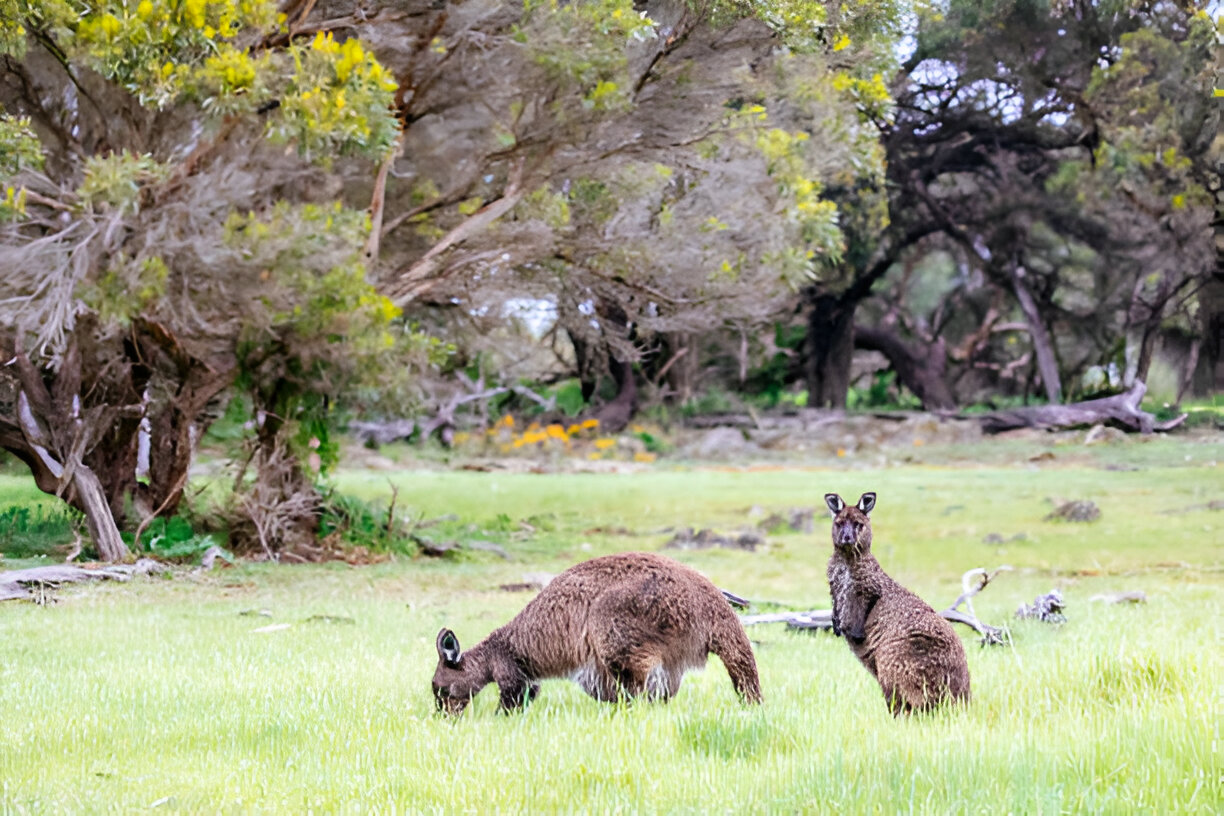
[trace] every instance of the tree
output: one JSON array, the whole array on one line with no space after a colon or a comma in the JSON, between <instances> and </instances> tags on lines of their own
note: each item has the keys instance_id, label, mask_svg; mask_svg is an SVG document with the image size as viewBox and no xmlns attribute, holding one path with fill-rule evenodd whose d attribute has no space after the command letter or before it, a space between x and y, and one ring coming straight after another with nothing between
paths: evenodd
<instances>
[{"instance_id":1,"label":"tree","mask_svg":"<svg viewBox=\"0 0 1224 816\"><path fill-rule=\"evenodd\" d=\"M989 286L1005 296L979 298L980 312L1009 327L1021 324L1025 340L1009 352L974 332L946 339L943 347L996 355L994 361L972 359L1007 370L1024 354L1050 402L1062 401L1066 376L1108 363L1130 329L1135 355L1127 377L1145 377L1157 328L1211 271L1210 198L1182 156L1207 156L1217 120L1207 104L1212 24L1193 4L952 3L920 15L914 54L905 63L895 123L885 129L893 220L889 243L909 254L943 250L985 277L961 276L963 286ZM946 364L935 334L908 340L933 352L907 355L928 362L928 374ZM1155 141L1172 138L1178 146L1156 152ZM1011 32L1005 39L985 35L997 29ZM880 345L870 329L861 335ZM1136 126L1156 118L1151 130Z\"/></svg>"},{"instance_id":2,"label":"tree","mask_svg":"<svg viewBox=\"0 0 1224 816\"><path fill-rule=\"evenodd\" d=\"M598 378L611 375L622 391L634 385L628 368L646 355L696 354L697 336L714 331L752 335L790 305L797 289L835 270L844 251L843 218L830 190L880 185L883 170L874 123L861 112L879 107L887 97L871 54L887 52L899 12L894 4L861 4L851 9L820 4L650 3L639 14L628 3L608 1L554 7L534 4L476 17L440 10L425 14L424 35L410 36L412 56L384 53L413 95L404 97L405 148L387 182L379 268L383 288L395 301L496 316L508 299L521 298L550 301L571 340L586 393L593 395ZM447 140L436 138L442 122L448 123Z\"/></svg>"},{"instance_id":3,"label":"tree","mask_svg":"<svg viewBox=\"0 0 1224 816\"><path fill-rule=\"evenodd\" d=\"M0 171L6 180L0 260L7 272L0 284L0 347L10 364L1 369L0 444L30 465L38 485L83 510L101 556L112 561L126 554L115 521L131 530L151 515L172 513L181 498L192 450L216 411L217 398L239 379L261 399L263 460L300 422L291 394L322 393L353 370L397 346L391 331L397 310L366 283L361 258L368 232L368 219L336 201L340 189L326 167L342 157L381 157L391 149L398 127L390 107L396 83L357 39L295 37L294 24L271 3L194 0L177 5L3 1L0 10L4 73L0 94Z\"/></svg>"}]
</instances>

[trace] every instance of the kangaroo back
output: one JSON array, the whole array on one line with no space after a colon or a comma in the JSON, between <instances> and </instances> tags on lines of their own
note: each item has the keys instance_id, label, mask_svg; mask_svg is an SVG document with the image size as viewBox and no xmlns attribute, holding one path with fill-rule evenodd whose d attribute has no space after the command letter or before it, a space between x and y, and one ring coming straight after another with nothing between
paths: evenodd
<instances>
[{"instance_id":1,"label":"kangaroo back","mask_svg":"<svg viewBox=\"0 0 1224 816\"><path fill-rule=\"evenodd\" d=\"M511 621L468 652L470 670L502 688L503 707L514 707L517 700L530 699L542 678L569 677L595 698L606 701L641 696L668 699L677 692L684 672L704 665L710 652L720 655L740 696L753 703L760 700L759 682L750 644L728 602L711 582L695 570L653 553L626 553L594 559L576 566L559 575ZM498 664L503 668L485 670L484 666Z\"/></svg>"}]
</instances>

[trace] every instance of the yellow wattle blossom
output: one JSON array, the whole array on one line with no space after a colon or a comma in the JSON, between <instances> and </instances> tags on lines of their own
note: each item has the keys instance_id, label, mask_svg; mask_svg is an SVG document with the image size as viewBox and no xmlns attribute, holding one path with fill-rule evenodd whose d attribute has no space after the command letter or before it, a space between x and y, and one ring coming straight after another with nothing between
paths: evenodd
<instances>
[{"instance_id":1,"label":"yellow wattle blossom","mask_svg":"<svg viewBox=\"0 0 1224 816\"><path fill-rule=\"evenodd\" d=\"M341 47L335 41L330 32L319 31L311 44L311 50L327 53L337 53Z\"/></svg>"}]
</instances>

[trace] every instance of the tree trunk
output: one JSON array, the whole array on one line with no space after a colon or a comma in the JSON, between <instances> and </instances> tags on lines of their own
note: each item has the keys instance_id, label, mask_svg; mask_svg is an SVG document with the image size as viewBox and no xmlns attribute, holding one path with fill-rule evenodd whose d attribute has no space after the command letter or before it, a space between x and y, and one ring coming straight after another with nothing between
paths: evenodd
<instances>
[{"instance_id":1,"label":"tree trunk","mask_svg":"<svg viewBox=\"0 0 1224 816\"><path fill-rule=\"evenodd\" d=\"M208 423L202 421L208 404L233 381L235 368L218 369L187 353L169 331L147 320L137 320L120 348L70 344L56 368L38 367L17 347L2 354L13 363L0 373L0 384L9 384L14 395L11 409L0 412L0 445L28 464L37 486L84 513L102 557L111 560L127 555L117 531L126 524L125 513L133 508L143 521L148 516L175 512L184 487L196 439ZM150 433L148 485L138 481L137 469L142 421L147 418ZM178 389L151 414L145 395L149 389ZM153 386L155 367L165 375ZM83 326L73 337L90 336ZM118 358L116 364L106 365L101 361ZM98 497L108 510L103 516Z\"/></svg>"},{"instance_id":2,"label":"tree trunk","mask_svg":"<svg viewBox=\"0 0 1224 816\"><path fill-rule=\"evenodd\" d=\"M853 334L856 345L863 348L879 351L887 357L900 382L918 397L924 409L930 411L955 409L956 403L946 379L947 356L945 343L942 338L922 349L915 349L912 344L908 344L895 332L888 329L856 326Z\"/></svg>"},{"instance_id":3,"label":"tree trunk","mask_svg":"<svg viewBox=\"0 0 1224 816\"><path fill-rule=\"evenodd\" d=\"M1201 342L1199 357L1192 379L1190 393L1197 397L1203 397L1224 391L1224 268L1208 279L1198 294Z\"/></svg>"},{"instance_id":4,"label":"tree trunk","mask_svg":"<svg viewBox=\"0 0 1224 816\"><path fill-rule=\"evenodd\" d=\"M672 333L665 336L664 348L668 354L664 363L666 370L662 372L670 392L670 401L679 404L687 403L694 396L700 364L700 356L697 351L695 336L690 333Z\"/></svg>"},{"instance_id":5,"label":"tree trunk","mask_svg":"<svg viewBox=\"0 0 1224 816\"><path fill-rule=\"evenodd\" d=\"M128 554L128 549L121 537L103 487L95 473L86 465L78 464L73 473L73 485L86 519L88 529L102 561L115 562L124 560Z\"/></svg>"},{"instance_id":6,"label":"tree trunk","mask_svg":"<svg viewBox=\"0 0 1224 816\"><path fill-rule=\"evenodd\" d=\"M1052 339L1042 319L1040 311L1028 287L1026 269L1018 264L1012 271L1012 286L1028 326L1033 345L1038 369L1049 404L1058 404L1062 402L1062 394L1059 370Z\"/></svg>"},{"instance_id":7,"label":"tree trunk","mask_svg":"<svg viewBox=\"0 0 1224 816\"><path fill-rule=\"evenodd\" d=\"M589 403L594 397L598 389L602 364L596 353L598 347L586 339L583 332L566 328L566 332L570 339L575 353L576 372L581 386L581 392L584 402Z\"/></svg>"},{"instance_id":8,"label":"tree trunk","mask_svg":"<svg viewBox=\"0 0 1224 816\"><path fill-rule=\"evenodd\" d=\"M1196 370L1202 343L1201 338L1196 337L1191 340L1187 355L1178 379L1178 388L1176 396L1176 404L1180 405L1192 383L1193 377Z\"/></svg>"},{"instance_id":9,"label":"tree trunk","mask_svg":"<svg viewBox=\"0 0 1224 816\"><path fill-rule=\"evenodd\" d=\"M135 495L151 515L173 515L180 504L198 439L212 422L206 420L208 405L233 383L236 369L216 370L202 363L196 363L190 368L173 399L149 419L149 458L148 483L136 486Z\"/></svg>"},{"instance_id":10,"label":"tree trunk","mask_svg":"<svg viewBox=\"0 0 1224 816\"><path fill-rule=\"evenodd\" d=\"M854 342L853 316L858 302L822 292L811 297L806 344L805 376L808 390L808 406L815 408L844 408L848 393Z\"/></svg>"},{"instance_id":11,"label":"tree trunk","mask_svg":"<svg viewBox=\"0 0 1224 816\"><path fill-rule=\"evenodd\" d=\"M637 387L631 362L630 363L611 358L608 363L618 388L615 398L597 409L591 416L599 421L601 432L614 433L624 429L629 424L637 409Z\"/></svg>"}]
</instances>

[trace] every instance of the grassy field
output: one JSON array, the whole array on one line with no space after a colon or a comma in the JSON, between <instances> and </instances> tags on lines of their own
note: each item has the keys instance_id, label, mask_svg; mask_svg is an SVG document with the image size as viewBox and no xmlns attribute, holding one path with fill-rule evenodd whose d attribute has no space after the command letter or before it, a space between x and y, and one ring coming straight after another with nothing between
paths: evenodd
<instances>
[{"instance_id":1,"label":"grassy field","mask_svg":"<svg viewBox=\"0 0 1224 816\"><path fill-rule=\"evenodd\" d=\"M439 470L343 473L340 489L372 498L387 496L391 479L410 511L428 516L454 514L512 557L473 552L451 560L394 561L365 567L245 565L203 574L62 591L54 605L0 603L0 814L158 810L190 812L629 812L1220 813L1221 809L1220 701L1224 515L1206 504L1224 497L1222 445L1170 446L1162 451L1138 444L1109 455L1140 470L1021 460L1021 464L747 469L660 466L631 474L505 474ZM850 498L875 489L875 552L887 570L940 608L952 602L966 568L1014 565L976 601L984 621L1012 624L1014 648L979 649L965 631L975 698L969 708L899 722L888 715L878 688L841 641L827 634L793 634L778 626L751 627L767 703L756 709L741 708L716 657L668 705L599 705L564 680L546 683L538 701L521 715L499 717L491 689L455 722L436 717L429 689L438 627L451 626L467 647L512 616L530 597L497 586L611 551L660 548L675 527L741 528L764 512L819 504L830 489ZM681 552L676 556L742 596L795 608L826 607L827 516L818 513L815 534L771 534L766 550ZM1066 597L1069 621L1061 627L1010 620L1016 606L1056 586ZM1102 519L1089 525L1048 522L1049 497L1092 499ZM0 476L0 507L38 501L31 484ZM1143 589L1147 605L1118 607L1090 600L1094 594ZM1002 546L982 543L988 533L1025 537Z\"/></svg>"}]
</instances>

